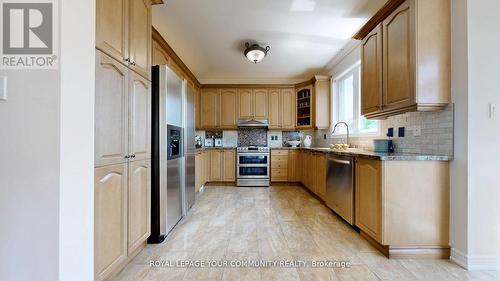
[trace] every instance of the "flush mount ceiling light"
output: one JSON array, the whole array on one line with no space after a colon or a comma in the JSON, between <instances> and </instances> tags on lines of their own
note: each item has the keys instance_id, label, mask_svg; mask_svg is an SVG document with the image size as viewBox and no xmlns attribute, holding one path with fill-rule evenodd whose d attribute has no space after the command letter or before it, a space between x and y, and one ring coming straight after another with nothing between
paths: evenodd
<instances>
[{"instance_id":1,"label":"flush mount ceiling light","mask_svg":"<svg viewBox=\"0 0 500 281\"><path fill-rule=\"evenodd\" d=\"M257 44L251 44L247 42L248 43L245 43L246 48L244 54L247 59L255 64L261 62L265 57L270 49L270 47L269 46L263 47Z\"/></svg>"}]
</instances>

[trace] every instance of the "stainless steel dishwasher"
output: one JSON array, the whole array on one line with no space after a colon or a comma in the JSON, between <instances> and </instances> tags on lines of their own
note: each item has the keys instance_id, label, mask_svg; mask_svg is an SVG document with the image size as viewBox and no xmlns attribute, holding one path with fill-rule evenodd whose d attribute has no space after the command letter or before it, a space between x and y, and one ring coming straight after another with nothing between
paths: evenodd
<instances>
[{"instance_id":1,"label":"stainless steel dishwasher","mask_svg":"<svg viewBox=\"0 0 500 281\"><path fill-rule=\"evenodd\" d=\"M352 225L354 224L354 157L342 156L330 154L328 157L327 172L327 189L326 204L345 220Z\"/></svg>"}]
</instances>

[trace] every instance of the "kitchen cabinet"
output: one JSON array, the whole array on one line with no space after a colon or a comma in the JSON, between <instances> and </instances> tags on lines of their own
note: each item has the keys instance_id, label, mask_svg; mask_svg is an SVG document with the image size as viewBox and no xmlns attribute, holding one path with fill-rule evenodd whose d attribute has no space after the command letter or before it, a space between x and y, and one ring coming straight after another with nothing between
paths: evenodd
<instances>
[{"instance_id":1,"label":"kitchen cabinet","mask_svg":"<svg viewBox=\"0 0 500 281\"><path fill-rule=\"evenodd\" d=\"M150 78L152 40L151 31L151 2L148 0L97 0L96 5L96 48L107 54L121 63L129 67L149 80Z\"/></svg>"},{"instance_id":2,"label":"kitchen cabinet","mask_svg":"<svg viewBox=\"0 0 500 281\"><path fill-rule=\"evenodd\" d=\"M362 52L362 111L365 117L377 119L412 111L435 111L442 110L450 103L451 95L451 86L450 6L450 0L423 1L407 0L387 13L387 17L382 17L379 24L367 34L363 33Z\"/></svg>"},{"instance_id":3,"label":"kitchen cabinet","mask_svg":"<svg viewBox=\"0 0 500 281\"><path fill-rule=\"evenodd\" d=\"M295 130L295 92L293 88L286 88L280 90L280 107L279 107L281 115L281 130Z\"/></svg>"},{"instance_id":4,"label":"kitchen cabinet","mask_svg":"<svg viewBox=\"0 0 500 281\"><path fill-rule=\"evenodd\" d=\"M150 224L151 220L150 216L151 212L151 165L150 160L144 160L140 161L134 161L129 163L128 168L128 215L127 213L128 221L127 227L128 229L128 254L132 253L150 236Z\"/></svg>"},{"instance_id":5,"label":"kitchen cabinet","mask_svg":"<svg viewBox=\"0 0 500 281\"><path fill-rule=\"evenodd\" d=\"M223 181L226 182L235 182L236 180L236 152L233 148L229 150L224 150L223 153L223 162L224 174Z\"/></svg>"},{"instance_id":6,"label":"kitchen cabinet","mask_svg":"<svg viewBox=\"0 0 500 281\"><path fill-rule=\"evenodd\" d=\"M383 91L382 86L382 26L381 24L367 35L365 39L363 39L361 46L361 80L363 81L361 84L362 89L361 108L363 116L380 110L382 105L382 95Z\"/></svg>"},{"instance_id":7,"label":"kitchen cabinet","mask_svg":"<svg viewBox=\"0 0 500 281\"><path fill-rule=\"evenodd\" d=\"M238 90L239 94L239 105L238 118L245 119L250 119L254 117L253 109L254 105L253 90L251 89L240 89Z\"/></svg>"},{"instance_id":8,"label":"kitchen cabinet","mask_svg":"<svg viewBox=\"0 0 500 281\"><path fill-rule=\"evenodd\" d=\"M205 156L203 151L200 151L195 153L195 190L197 193L204 184L205 184L204 167L204 159L203 159Z\"/></svg>"},{"instance_id":9,"label":"kitchen cabinet","mask_svg":"<svg viewBox=\"0 0 500 281\"><path fill-rule=\"evenodd\" d=\"M129 130L128 128L129 136L129 155L131 155L134 160L142 160L151 158L151 84L148 80L133 72L130 72L129 87Z\"/></svg>"},{"instance_id":10,"label":"kitchen cabinet","mask_svg":"<svg viewBox=\"0 0 500 281\"><path fill-rule=\"evenodd\" d=\"M96 51L96 76L95 109L95 166L101 166L125 162L130 158L137 160L149 159L151 155L151 143L150 139L151 125L150 119L151 105L151 89L149 81L124 67L100 51Z\"/></svg>"},{"instance_id":11,"label":"kitchen cabinet","mask_svg":"<svg viewBox=\"0 0 500 281\"><path fill-rule=\"evenodd\" d=\"M127 164L122 164L112 165L95 169L94 174L94 235L95 263L94 267L96 280L103 280L120 267L127 257Z\"/></svg>"},{"instance_id":12,"label":"kitchen cabinet","mask_svg":"<svg viewBox=\"0 0 500 281\"><path fill-rule=\"evenodd\" d=\"M288 169L289 155L289 151L287 150L271 150L271 182L287 182L288 180Z\"/></svg>"},{"instance_id":13,"label":"kitchen cabinet","mask_svg":"<svg viewBox=\"0 0 500 281\"><path fill-rule=\"evenodd\" d=\"M268 119L268 89L255 89L249 88L247 89L239 89L239 107L238 118L243 119Z\"/></svg>"},{"instance_id":14,"label":"kitchen cabinet","mask_svg":"<svg viewBox=\"0 0 500 281\"><path fill-rule=\"evenodd\" d=\"M237 105L238 93L236 89L222 89L220 93L220 110L221 118L220 127L224 129L237 129Z\"/></svg>"},{"instance_id":15,"label":"kitchen cabinet","mask_svg":"<svg viewBox=\"0 0 500 281\"><path fill-rule=\"evenodd\" d=\"M384 161L356 158L355 205L355 223L360 229L363 236L386 256L392 258L424 257L441 258L449 258L449 163L444 161Z\"/></svg>"},{"instance_id":16,"label":"kitchen cabinet","mask_svg":"<svg viewBox=\"0 0 500 281\"><path fill-rule=\"evenodd\" d=\"M315 163L314 168L315 173L314 182L314 189L316 194L321 198L325 198L327 190L326 191L327 177L327 165L326 154L322 153L315 153L314 158Z\"/></svg>"},{"instance_id":17,"label":"kitchen cabinet","mask_svg":"<svg viewBox=\"0 0 500 281\"><path fill-rule=\"evenodd\" d=\"M150 181L151 133L151 89L150 82L145 78L134 72L101 51L96 50L95 128L95 180L94 184L95 202L95 252L95 280L104 280L117 273L128 260L144 245L150 230L150 199L151 185Z\"/></svg>"},{"instance_id":18,"label":"kitchen cabinet","mask_svg":"<svg viewBox=\"0 0 500 281\"><path fill-rule=\"evenodd\" d=\"M374 239L381 243L382 239L382 182L381 178L382 174L381 161L377 161L358 159L356 162L356 186L355 190L356 198L355 202L356 212L356 225L362 229Z\"/></svg>"},{"instance_id":19,"label":"kitchen cabinet","mask_svg":"<svg viewBox=\"0 0 500 281\"><path fill-rule=\"evenodd\" d=\"M316 128L321 129L325 129L330 127L330 77L326 76L315 76L310 81L300 84L296 88L296 125L297 129L312 129Z\"/></svg>"},{"instance_id":20,"label":"kitchen cabinet","mask_svg":"<svg viewBox=\"0 0 500 281\"><path fill-rule=\"evenodd\" d=\"M223 179L223 170L224 166L223 157L223 151L218 149L212 149L214 150L210 150L210 181L213 182L221 182Z\"/></svg>"},{"instance_id":21,"label":"kitchen cabinet","mask_svg":"<svg viewBox=\"0 0 500 281\"><path fill-rule=\"evenodd\" d=\"M299 155L301 151L295 150L290 150L288 156L288 181L291 182L300 182L300 170L301 168Z\"/></svg>"},{"instance_id":22,"label":"kitchen cabinet","mask_svg":"<svg viewBox=\"0 0 500 281\"><path fill-rule=\"evenodd\" d=\"M202 115L201 120L201 124L202 128L208 129L213 128L220 128L220 91L217 89L203 89L201 96L201 113Z\"/></svg>"},{"instance_id":23,"label":"kitchen cabinet","mask_svg":"<svg viewBox=\"0 0 500 281\"><path fill-rule=\"evenodd\" d=\"M283 110L281 98L281 94L280 89L270 89L268 93L269 97L269 129L281 129L282 125L282 110Z\"/></svg>"},{"instance_id":24,"label":"kitchen cabinet","mask_svg":"<svg viewBox=\"0 0 500 281\"><path fill-rule=\"evenodd\" d=\"M152 25L151 4L151 0L130 0L130 10L129 33L129 38L130 66L136 72L149 79L150 78L152 41Z\"/></svg>"},{"instance_id":25,"label":"kitchen cabinet","mask_svg":"<svg viewBox=\"0 0 500 281\"><path fill-rule=\"evenodd\" d=\"M266 89L254 89L253 92L253 99L254 107L253 105L254 113L253 118L256 119L267 119L268 117L268 90Z\"/></svg>"},{"instance_id":26,"label":"kitchen cabinet","mask_svg":"<svg viewBox=\"0 0 500 281\"><path fill-rule=\"evenodd\" d=\"M196 87L193 87L193 88L195 95L195 128L196 130L200 130L202 129L201 120L201 115L202 117L201 110L201 94L200 90Z\"/></svg>"},{"instance_id":27,"label":"kitchen cabinet","mask_svg":"<svg viewBox=\"0 0 500 281\"><path fill-rule=\"evenodd\" d=\"M129 154L128 139L128 113L129 115L128 102L129 72L127 68L100 51L96 51L95 112L95 166L102 166L126 162L126 158Z\"/></svg>"},{"instance_id":28,"label":"kitchen cabinet","mask_svg":"<svg viewBox=\"0 0 500 281\"><path fill-rule=\"evenodd\" d=\"M294 90L291 88L286 88L282 89L276 88L270 88L268 92L269 108L268 110L269 114L269 129L290 130L295 130L295 105Z\"/></svg>"}]
</instances>

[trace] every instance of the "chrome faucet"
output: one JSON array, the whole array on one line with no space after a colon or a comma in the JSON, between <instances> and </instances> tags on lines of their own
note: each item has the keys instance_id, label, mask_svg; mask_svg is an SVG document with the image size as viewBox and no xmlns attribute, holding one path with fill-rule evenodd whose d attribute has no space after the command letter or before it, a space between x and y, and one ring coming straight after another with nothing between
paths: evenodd
<instances>
[{"instance_id":1,"label":"chrome faucet","mask_svg":"<svg viewBox=\"0 0 500 281\"><path fill-rule=\"evenodd\" d=\"M346 138L346 144L350 145L349 144L349 125L345 122L337 122L334 127L331 133L333 136L337 128L337 126L342 124L346 126L347 131L346 136L347 140Z\"/></svg>"}]
</instances>

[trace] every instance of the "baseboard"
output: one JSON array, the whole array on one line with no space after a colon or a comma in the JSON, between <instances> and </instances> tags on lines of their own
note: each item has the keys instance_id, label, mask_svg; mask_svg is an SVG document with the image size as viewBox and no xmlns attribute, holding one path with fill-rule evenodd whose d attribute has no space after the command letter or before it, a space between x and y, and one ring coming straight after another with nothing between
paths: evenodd
<instances>
[{"instance_id":1,"label":"baseboard","mask_svg":"<svg viewBox=\"0 0 500 281\"><path fill-rule=\"evenodd\" d=\"M454 262L458 265L468 270L473 271L483 270L498 271L500 270L500 256L469 256L457 249L453 248L451 250L451 255L450 260Z\"/></svg>"}]
</instances>

